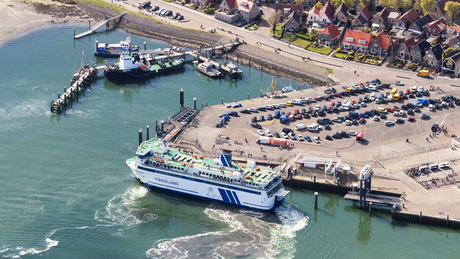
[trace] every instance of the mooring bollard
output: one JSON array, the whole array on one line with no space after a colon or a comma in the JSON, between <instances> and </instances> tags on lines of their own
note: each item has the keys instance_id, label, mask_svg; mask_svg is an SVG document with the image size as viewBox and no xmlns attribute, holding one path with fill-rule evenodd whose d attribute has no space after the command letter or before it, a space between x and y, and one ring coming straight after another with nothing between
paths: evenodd
<instances>
[{"instance_id":1,"label":"mooring bollard","mask_svg":"<svg viewBox=\"0 0 460 259\"><path fill-rule=\"evenodd\" d=\"M422 211L420 211L419 220L420 223L422 223L422 219L423 215L422 217Z\"/></svg>"},{"instance_id":2,"label":"mooring bollard","mask_svg":"<svg viewBox=\"0 0 460 259\"><path fill-rule=\"evenodd\" d=\"M208 107L208 101L206 101L206 107Z\"/></svg>"},{"instance_id":3,"label":"mooring bollard","mask_svg":"<svg viewBox=\"0 0 460 259\"><path fill-rule=\"evenodd\" d=\"M316 173L314 176L314 189L316 189Z\"/></svg>"},{"instance_id":4,"label":"mooring bollard","mask_svg":"<svg viewBox=\"0 0 460 259\"><path fill-rule=\"evenodd\" d=\"M221 98L221 104L224 104L224 100L225 99Z\"/></svg>"},{"instance_id":5,"label":"mooring bollard","mask_svg":"<svg viewBox=\"0 0 460 259\"><path fill-rule=\"evenodd\" d=\"M315 192L314 195L314 209L317 209L318 197L318 192Z\"/></svg>"},{"instance_id":6,"label":"mooring bollard","mask_svg":"<svg viewBox=\"0 0 460 259\"><path fill-rule=\"evenodd\" d=\"M249 100L249 92L247 95L247 99Z\"/></svg>"},{"instance_id":7,"label":"mooring bollard","mask_svg":"<svg viewBox=\"0 0 460 259\"><path fill-rule=\"evenodd\" d=\"M372 202L370 202L369 205L369 216L371 216L372 206Z\"/></svg>"},{"instance_id":8,"label":"mooring bollard","mask_svg":"<svg viewBox=\"0 0 460 259\"><path fill-rule=\"evenodd\" d=\"M196 98L193 98L194 105L194 109L196 109Z\"/></svg>"},{"instance_id":9,"label":"mooring bollard","mask_svg":"<svg viewBox=\"0 0 460 259\"><path fill-rule=\"evenodd\" d=\"M142 142L143 137L142 134L142 129L140 129L139 132L139 146Z\"/></svg>"},{"instance_id":10,"label":"mooring bollard","mask_svg":"<svg viewBox=\"0 0 460 259\"><path fill-rule=\"evenodd\" d=\"M149 140L149 125L147 125L146 128L146 140Z\"/></svg>"}]
</instances>

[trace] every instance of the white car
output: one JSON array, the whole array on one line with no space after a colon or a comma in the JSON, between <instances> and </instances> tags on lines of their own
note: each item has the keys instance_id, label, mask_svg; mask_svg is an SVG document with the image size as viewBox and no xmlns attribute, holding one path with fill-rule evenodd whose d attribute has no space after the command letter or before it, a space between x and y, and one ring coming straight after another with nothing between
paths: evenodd
<instances>
[{"instance_id":1,"label":"white car","mask_svg":"<svg viewBox=\"0 0 460 259\"><path fill-rule=\"evenodd\" d=\"M278 104L274 104L273 107L275 109L279 109L279 105Z\"/></svg>"},{"instance_id":2,"label":"white car","mask_svg":"<svg viewBox=\"0 0 460 259\"><path fill-rule=\"evenodd\" d=\"M298 134L297 137L299 141L303 141L304 139L301 134Z\"/></svg>"},{"instance_id":3,"label":"white car","mask_svg":"<svg viewBox=\"0 0 460 259\"><path fill-rule=\"evenodd\" d=\"M313 140L318 144L320 144L320 142L318 138L319 137L313 137Z\"/></svg>"},{"instance_id":4,"label":"white car","mask_svg":"<svg viewBox=\"0 0 460 259\"><path fill-rule=\"evenodd\" d=\"M356 103L354 104L353 105L353 109L358 109L359 107L360 106Z\"/></svg>"},{"instance_id":5,"label":"white car","mask_svg":"<svg viewBox=\"0 0 460 259\"><path fill-rule=\"evenodd\" d=\"M384 125L387 126L393 126L395 123L392 121L385 121Z\"/></svg>"},{"instance_id":6,"label":"white car","mask_svg":"<svg viewBox=\"0 0 460 259\"><path fill-rule=\"evenodd\" d=\"M395 116L399 116L399 112L398 111L394 111L393 114Z\"/></svg>"},{"instance_id":7,"label":"white car","mask_svg":"<svg viewBox=\"0 0 460 259\"><path fill-rule=\"evenodd\" d=\"M261 130L257 130L258 134L262 136L264 136L265 135L263 131Z\"/></svg>"},{"instance_id":8,"label":"white car","mask_svg":"<svg viewBox=\"0 0 460 259\"><path fill-rule=\"evenodd\" d=\"M267 130L266 128L265 133L268 137L273 137L273 136L268 128Z\"/></svg>"},{"instance_id":9,"label":"white car","mask_svg":"<svg viewBox=\"0 0 460 259\"><path fill-rule=\"evenodd\" d=\"M269 109L269 110L273 109L273 106L271 105L265 105L265 107L264 105L265 109Z\"/></svg>"},{"instance_id":10,"label":"white car","mask_svg":"<svg viewBox=\"0 0 460 259\"><path fill-rule=\"evenodd\" d=\"M247 109L251 112L257 112L259 111L255 108L254 107Z\"/></svg>"},{"instance_id":11,"label":"white car","mask_svg":"<svg viewBox=\"0 0 460 259\"><path fill-rule=\"evenodd\" d=\"M400 81L395 81L395 85L400 86L404 86L404 83Z\"/></svg>"},{"instance_id":12,"label":"white car","mask_svg":"<svg viewBox=\"0 0 460 259\"><path fill-rule=\"evenodd\" d=\"M349 130L348 134L351 136L356 136L357 134L355 131L351 130Z\"/></svg>"},{"instance_id":13,"label":"white car","mask_svg":"<svg viewBox=\"0 0 460 259\"><path fill-rule=\"evenodd\" d=\"M281 107L285 108L286 107L285 103L281 103L277 105L279 105L279 107Z\"/></svg>"},{"instance_id":14,"label":"white car","mask_svg":"<svg viewBox=\"0 0 460 259\"><path fill-rule=\"evenodd\" d=\"M283 138L288 139L288 135L284 132L281 132L280 134Z\"/></svg>"},{"instance_id":15,"label":"white car","mask_svg":"<svg viewBox=\"0 0 460 259\"><path fill-rule=\"evenodd\" d=\"M434 110L434 105L433 104L429 104L429 110L432 111Z\"/></svg>"},{"instance_id":16,"label":"white car","mask_svg":"<svg viewBox=\"0 0 460 259\"><path fill-rule=\"evenodd\" d=\"M404 116L405 114L406 113L402 110L399 111L399 116Z\"/></svg>"},{"instance_id":17,"label":"white car","mask_svg":"<svg viewBox=\"0 0 460 259\"><path fill-rule=\"evenodd\" d=\"M371 91L377 91L377 87L373 85L372 85L367 88Z\"/></svg>"},{"instance_id":18,"label":"white car","mask_svg":"<svg viewBox=\"0 0 460 259\"><path fill-rule=\"evenodd\" d=\"M378 116L376 116L378 115L374 116L374 121L379 121L380 120Z\"/></svg>"},{"instance_id":19,"label":"white car","mask_svg":"<svg viewBox=\"0 0 460 259\"><path fill-rule=\"evenodd\" d=\"M379 104L380 102L380 100L379 99L375 99L375 104Z\"/></svg>"},{"instance_id":20,"label":"white car","mask_svg":"<svg viewBox=\"0 0 460 259\"><path fill-rule=\"evenodd\" d=\"M350 120L346 120L345 123L348 127L349 126L351 125L351 121Z\"/></svg>"}]
</instances>

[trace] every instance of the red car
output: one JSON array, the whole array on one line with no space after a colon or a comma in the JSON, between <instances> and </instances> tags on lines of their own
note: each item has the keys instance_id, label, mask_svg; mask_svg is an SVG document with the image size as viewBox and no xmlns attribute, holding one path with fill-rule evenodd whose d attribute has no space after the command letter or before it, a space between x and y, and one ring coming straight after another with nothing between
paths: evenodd
<instances>
[{"instance_id":1,"label":"red car","mask_svg":"<svg viewBox=\"0 0 460 259\"><path fill-rule=\"evenodd\" d=\"M316 101L320 101L321 99L322 98L318 96L316 97L315 98Z\"/></svg>"},{"instance_id":2,"label":"red car","mask_svg":"<svg viewBox=\"0 0 460 259\"><path fill-rule=\"evenodd\" d=\"M302 116L299 112L299 114L297 114L295 118L298 120L302 118Z\"/></svg>"},{"instance_id":3,"label":"red car","mask_svg":"<svg viewBox=\"0 0 460 259\"><path fill-rule=\"evenodd\" d=\"M360 82L357 83L359 87L363 88L364 86L364 84Z\"/></svg>"},{"instance_id":4,"label":"red car","mask_svg":"<svg viewBox=\"0 0 460 259\"><path fill-rule=\"evenodd\" d=\"M365 119L364 118L360 118L359 121L360 124L364 124L365 123Z\"/></svg>"},{"instance_id":5,"label":"red car","mask_svg":"<svg viewBox=\"0 0 460 259\"><path fill-rule=\"evenodd\" d=\"M408 117L407 121L408 120L410 122L415 121L415 118L413 117Z\"/></svg>"},{"instance_id":6,"label":"red car","mask_svg":"<svg viewBox=\"0 0 460 259\"><path fill-rule=\"evenodd\" d=\"M286 115L286 117L289 117L291 114L291 112L287 112Z\"/></svg>"},{"instance_id":7,"label":"red car","mask_svg":"<svg viewBox=\"0 0 460 259\"><path fill-rule=\"evenodd\" d=\"M333 96L336 97L340 97L341 96L340 93L333 93Z\"/></svg>"},{"instance_id":8,"label":"red car","mask_svg":"<svg viewBox=\"0 0 460 259\"><path fill-rule=\"evenodd\" d=\"M355 100L351 100L351 103L352 105L355 104Z\"/></svg>"},{"instance_id":9,"label":"red car","mask_svg":"<svg viewBox=\"0 0 460 259\"><path fill-rule=\"evenodd\" d=\"M331 102L330 105L330 107L334 107L335 106L335 102Z\"/></svg>"},{"instance_id":10,"label":"red car","mask_svg":"<svg viewBox=\"0 0 460 259\"><path fill-rule=\"evenodd\" d=\"M299 114L299 110L298 109L294 109L296 110L293 112L293 115L295 115Z\"/></svg>"},{"instance_id":11,"label":"red car","mask_svg":"<svg viewBox=\"0 0 460 259\"><path fill-rule=\"evenodd\" d=\"M387 107L384 109L388 111L386 112L393 112L394 111L393 108Z\"/></svg>"},{"instance_id":12,"label":"red car","mask_svg":"<svg viewBox=\"0 0 460 259\"><path fill-rule=\"evenodd\" d=\"M410 89L406 89L405 95L406 93L406 95L410 94Z\"/></svg>"}]
</instances>

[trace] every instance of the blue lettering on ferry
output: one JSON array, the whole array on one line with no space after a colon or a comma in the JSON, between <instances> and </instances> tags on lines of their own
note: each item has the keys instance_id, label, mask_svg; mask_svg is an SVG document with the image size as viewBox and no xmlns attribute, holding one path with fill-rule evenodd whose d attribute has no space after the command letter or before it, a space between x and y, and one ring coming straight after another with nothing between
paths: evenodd
<instances>
[{"instance_id":1,"label":"blue lettering on ferry","mask_svg":"<svg viewBox=\"0 0 460 259\"><path fill-rule=\"evenodd\" d=\"M155 177L155 180L159 182L165 183L166 184L179 186L179 183L177 182L175 182L159 178Z\"/></svg>"}]
</instances>

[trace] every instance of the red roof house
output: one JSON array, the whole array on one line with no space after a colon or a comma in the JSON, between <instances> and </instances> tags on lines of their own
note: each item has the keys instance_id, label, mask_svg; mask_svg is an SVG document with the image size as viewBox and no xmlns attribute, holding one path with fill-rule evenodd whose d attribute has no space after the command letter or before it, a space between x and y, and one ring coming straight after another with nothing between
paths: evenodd
<instances>
[{"instance_id":1,"label":"red roof house","mask_svg":"<svg viewBox=\"0 0 460 259\"><path fill-rule=\"evenodd\" d=\"M373 41L370 45L370 51L372 54L385 55L390 53L392 48L393 44L391 36L388 36L382 31L375 37Z\"/></svg>"},{"instance_id":2,"label":"red roof house","mask_svg":"<svg viewBox=\"0 0 460 259\"><path fill-rule=\"evenodd\" d=\"M328 46L331 46L339 40L340 32L334 24L330 24L322 33L318 33L318 40L322 43Z\"/></svg>"},{"instance_id":3,"label":"red roof house","mask_svg":"<svg viewBox=\"0 0 460 259\"><path fill-rule=\"evenodd\" d=\"M362 31L347 30L343 38L342 45L344 49L348 50L367 51L369 46L373 40L373 36L369 33L361 32Z\"/></svg>"}]
</instances>

